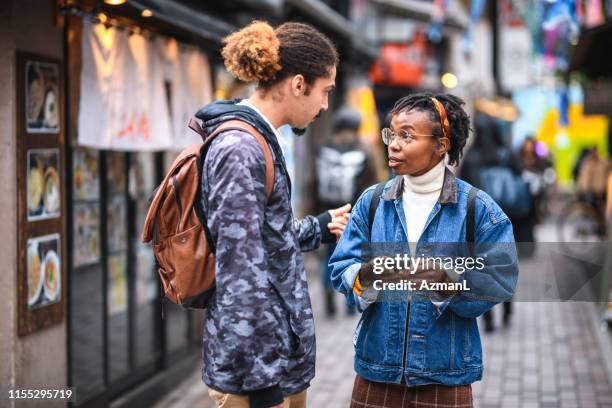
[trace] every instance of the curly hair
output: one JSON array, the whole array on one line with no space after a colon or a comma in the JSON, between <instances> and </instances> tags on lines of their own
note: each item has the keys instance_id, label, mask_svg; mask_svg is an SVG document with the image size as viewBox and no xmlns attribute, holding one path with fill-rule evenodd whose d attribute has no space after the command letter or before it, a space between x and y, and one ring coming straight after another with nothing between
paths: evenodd
<instances>
[{"instance_id":1,"label":"curly hair","mask_svg":"<svg viewBox=\"0 0 612 408\"><path fill-rule=\"evenodd\" d=\"M434 97L444 106L450 127L450 148L448 152L449 160L449 165L457 165L463 154L463 150L469 137L470 127L470 118L463 108L465 102L460 98L451 94L442 94L420 93L407 96L400 99L395 103L389 114L389 119L403 112L415 110L427 112L431 121L435 123L433 134L437 141L442 135L442 129L440 116L431 98Z\"/></svg>"},{"instance_id":2,"label":"curly hair","mask_svg":"<svg viewBox=\"0 0 612 408\"><path fill-rule=\"evenodd\" d=\"M327 37L314 28L307 24L291 22L285 23L274 29L267 22L255 21L242 29L227 36L223 41L224 46L221 52L225 65L229 72L241 81L258 81L258 88L267 89L291 75L303 74L306 84L312 85L317 78L325 77L330 75L330 69L338 64L338 55L334 45Z\"/></svg>"}]
</instances>

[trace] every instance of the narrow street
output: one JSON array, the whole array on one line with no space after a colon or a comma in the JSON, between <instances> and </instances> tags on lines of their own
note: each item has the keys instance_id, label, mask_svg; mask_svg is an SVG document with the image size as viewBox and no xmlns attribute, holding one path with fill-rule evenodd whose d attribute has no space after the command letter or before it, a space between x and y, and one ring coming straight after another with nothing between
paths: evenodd
<instances>
[{"instance_id":1,"label":"narrow street","mask_svg":"<svg viewBox=\"0 0 612 408\"><path fill-rule=\"evenodd\" d=\"M477 378L457 370L484 359L483 378L471 385L475 408L612 408L612 51L612 0L50 0L0 0L0 103L1 133L0 233L5 241L1 247L0 306L7 316L0 320L0 408L43 406L47 408L218 408L201 379L203 331L214 344L206 355L206 369L216 365L267 379L268 349L288 334L281 311L297 316L310 295L316 334L316 368L304 404L301 398L291 408L343 408L351 405L355 348L387 382L384 367L418 367L415 382L473 381ZM408 286L404 275L381 277L390 301L409 302L413 298L399 290L463 291L437 321L431 297L412 311L409 330L403 333L404 303L373 305L357 340L354 335L362 315L347 312L343 296L333 292L337 313L328 317L330 294L323 289L323 255L336 247L338 259L352 256L373 213L379 222L368 230L374 248L391 252L403 272L424 266L424 273ZM394 206L381 205L348 214L368 186L383 186L394 177L399 182L380 199L396 198ZM217 302L229 306L203 328L205 311L186 309L179 304L202 305L218 283ZM345 234L342 244L325 246L303 256L309 287L293 287L301 250ZM279 296L266 299L266 312L251 318L269 270ZM455 315L479 315L471 299L497 302L512 296L511 303L497 306L476 321ZM463 405L458 395L448 403L435 386L434 405L417 398L419 407ZM233 357L232 347L251 350L260 364ZM354 405L376 408L371 386ZM289 343L313 330L292 323ZM460 285L450 285L443 269L465 274ZM404 236L423 245L405 258ZM490 195L473 201L463 181ZM293 216L321 215L299 224L299 245L292 242L298 228ZM233 392L250 393L254 383L239 381ZM517 241L518 265L508 241L512 233ZM274 316L262 333L260 322L271 312ZM465 238L475 245L451 247Z\"/></svg>"}]
</instances>

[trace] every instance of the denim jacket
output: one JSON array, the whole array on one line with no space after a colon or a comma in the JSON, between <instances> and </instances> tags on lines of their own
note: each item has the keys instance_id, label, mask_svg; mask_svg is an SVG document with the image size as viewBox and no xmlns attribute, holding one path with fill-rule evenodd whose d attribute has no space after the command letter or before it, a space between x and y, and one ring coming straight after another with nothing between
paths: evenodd
<instances>
[{"instance_id":1,"label":"denim jacket","mask_svg":"<svg viewBox=\"0 0 612 408\"><path fill-rule=\"evenodd\" d=\"M373 249L365 250L370 243L384 243L403 248L404 253L409 253L404 212L402 204L403 178L399 176L386 183L374 218L371 235L368 226L369 207L374 190L372 186L364 192L355 205L349 222L330 260L333 287L348 297L349 302L358 302L364 309L354 336L355 354L354 366L358 375L371 381L404 384L410 386L437 383L448 385L469 384L481 379L483 370L482 351L476 318L500 302L512 298L518 277L518 264L511 223L499 206L484 191L478 191L475 203L474 242L469 250L472 257L486 260L483 268L464 269L461 274L448 270L449 277L469 288L446 298L424 291L396 292L399 298L379 296L377 301L368 300L356 295L352 288L361 264L367 262ZM438 248L450 248L439 243L456 243L449 247L466 246L466 218L470 185L454 176L450 170L446 169L441 193L426 222L422 235L416 245L416 255L425 256Z\"/></svg>"}]
</instances>

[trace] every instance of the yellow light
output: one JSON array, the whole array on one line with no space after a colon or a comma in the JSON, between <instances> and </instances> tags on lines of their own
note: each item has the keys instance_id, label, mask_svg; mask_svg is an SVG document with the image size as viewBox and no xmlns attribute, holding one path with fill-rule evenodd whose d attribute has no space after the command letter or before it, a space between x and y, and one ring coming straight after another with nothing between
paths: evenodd
<instances>
[{"instance_id":1,"label":"yellow light","mask_svg":"<svg viewBox=\"0 0 612 408\"><path fill-rule=\"evenodd\" d=\"M442 75L441 80L443 86L450 89L455 88L458 84L458 79L454 74L450 73L446 73Z\"/></svg>"},{"instance_id":2,"label":"yellow light","mask_svg":"<svg viewBox=\"0 0 612 408\"><path fill-rule=\"evenodd\" d=\"M152 11L148 9L143 9L141 13L141 16L146 18L151 17L152 17L153 13Z\"/></svg>"},{"instance_id":3,"label":"yellow light","mask_svg":"<svg viewBox=\"0 0 612 408\"><path fill-rule=\"evenodd\" d=\"M99 13L97 17L101 23L105 23L106 22L108 18L107 17L104 13Z\"/></svg>"},{"instance_id":4,"label":"yellow light","mask_svg":"<svg viewBox=\"0 0 612 408\"><path fill-rule=\"evenodd\" d=\"M125 0L104 0L104 3L110 5L120 5L125 3L127 1Z\"/></svg>"}]
</instances>

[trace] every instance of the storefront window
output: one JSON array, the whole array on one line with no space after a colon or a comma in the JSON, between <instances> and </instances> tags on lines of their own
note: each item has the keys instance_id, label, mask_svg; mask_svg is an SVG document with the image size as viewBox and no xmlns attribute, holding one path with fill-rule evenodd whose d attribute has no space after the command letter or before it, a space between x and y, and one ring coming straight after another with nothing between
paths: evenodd
<instances>
[{"instance_id":1,"label":"storefront window","mask_svg":"<svg viewBox=\"0 0 612 408\"><path fill-rule=\"evenodd\" d=\"M126 154L119 152L106 152L106 182L107 188L106 213L107 219L106 226L107 246L108 252L107 263L107 298L109 377L109 381L113 382L129 372L129 337L127 255L127 223L126 176Z\"/></svg>"},{"instance_id":2,"label":"storefront window","mask_svg":"<svg viewBox=\"0 0 612 408\"><path fill-rule=\"evenodd\" d=\"M140 236L144 223L151 195L156 185L155 155L151 153L137 153L132 156L129 174L129 191L134 209L134 232L132 240L135 256L134 276L135 296L135 358L137 366L143 366L155 362L161 352L160 336L156 335L157 323L160 317L159 302L159 293L158 279L156 274L155 261L150 245L144 244L140 241Z\"/></svg>"},{"instance_id":3,"label":"storefront window","mask_svg":"<svg viewBox=\"0 0 612 408\"><path fill-rule=\"evenodd\" d=\"M75 149L72 158L72 224L72 235L70 241L72 245L72 270L70 282L70 325L71 367L73 384L79 391L79 398L85 400L104 391L105 387L104 368L104 323L102 318L104 313L104 276L101 261L100 212L99 152L92 149Z\"/></svg>"},{"instance_id":4,"label":"storefront window","mask_svg":"<svg viewBox=\"0 0 612 408\"><path fill-rule=\"evenodd\" d=\"M103 26L89 18L68 19L67 35L69 45L67 66L71 68L67 85L70 104L65 120L70 126L67 177L75 187L68 195L68 267L70 292L69 315L69 383L78 389L79 406L106 406L114 399L134 389L181 358L195 359L200 339L195 337L194 315L168 301L163 302L156 264L150 244L141 243L140 238L151 195L164 173L164 157L176 157L168 149L181 149L201 139L186 127L186 120L197 109L212 99L210 68L206 54L196 47L179 47L176 39L160 42L145 36L138 37L140 54L129 53L132 36L125 30ZM116 69L129 66L135 69Z\"/></svg>"},{"instance_id":5,"label":"storefront window","mask_svg":"<svg viewBox=\"0 0 612 408\"><path fill-rule=\"evenodd\" d=\"M155 260L150 245L141 243L140 236L153 191L160 181L163 170L163 155L154 153L129 153L78 148L72 151L72 173L73 187L71 205L71 320L70 339L72 384L79 389L79 399L83 401L102 395L112 396L122 392L131 384L145 379L161 369L165 351L166 355L180 354L190 347L190 313L166 300L162 305Z\"/></svg>"}]
</instances>

